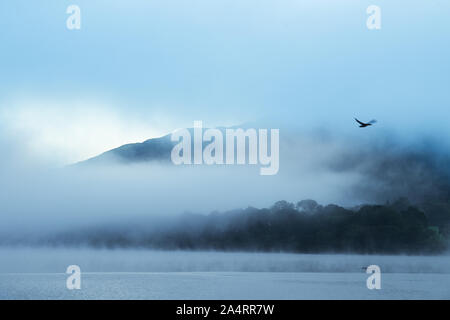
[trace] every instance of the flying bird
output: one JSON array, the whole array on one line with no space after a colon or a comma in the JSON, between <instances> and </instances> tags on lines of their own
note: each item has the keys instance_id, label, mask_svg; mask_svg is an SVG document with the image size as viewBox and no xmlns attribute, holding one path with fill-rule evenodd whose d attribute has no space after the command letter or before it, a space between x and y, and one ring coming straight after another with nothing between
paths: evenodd
<instances>
[{"instance_id":1,"label":"flying bird","mask_svg":"<svg viewBox=\"0 0 450 320\"><path fill-rule=\"evenodd\" d=\"M370 126L378 121L374 120L376 119L370 121L367 123L362 122L355 118L356 122L361 126L358 127L363 128L369 126Z\"/></svg>"}]
</instances>

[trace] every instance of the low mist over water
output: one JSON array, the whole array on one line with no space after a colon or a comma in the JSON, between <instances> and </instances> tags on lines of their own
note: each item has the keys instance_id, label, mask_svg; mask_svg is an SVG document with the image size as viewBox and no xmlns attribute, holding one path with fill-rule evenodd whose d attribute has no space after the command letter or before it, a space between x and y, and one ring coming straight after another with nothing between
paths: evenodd
<instances>
[{"instance_id":1,"label":"low mist over water","mask_svg":"<svg viewBox=\"0 0 450 320\"><path fill-rule=\"evenodd\" d=\"M165 251L122 249L109 250L105 249L73 248L14 248L0 248L1 265L0 263L0 273L63 273L69 264L77 264L86 272L303 272L360 273L365 271L361 268L374 264L379 265L383 272L390 273L450 273L450 255L438 256L406 256L402 255L394 256L376 255L302 254L233 252L228 253L209 251L198 252L186 251Z\"/></svg>"}]
</instances>

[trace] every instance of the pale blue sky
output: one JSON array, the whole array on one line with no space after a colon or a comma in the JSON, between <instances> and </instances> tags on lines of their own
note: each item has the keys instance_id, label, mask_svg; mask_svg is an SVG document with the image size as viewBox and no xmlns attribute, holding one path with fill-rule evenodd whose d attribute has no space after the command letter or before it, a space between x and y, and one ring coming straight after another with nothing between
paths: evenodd
<instances>
[{"instance_id":1,"label":"pale blue sky","mask_svg":"<svg viewBox=\"0 0 450 320\"><path fill-rule=\"evenodd\" d=\"M320 121L345 131L354 130L353 115L363 120L378 119L378 130L394 128L405 134L431 132L449 138L450 76L450 2L446 0L409 1L363 0L346 1L328 0L199 0L195 1L129 0L125 1L101 0L38 0L0 1L0 103L5 121L22 121L23 117L10 116L17 108L38 113L50 103L52 107L44 113L69 114L58 128L54 128L46 135L54 135L58 130L70 132L59 144L70 144L71 127L78 132L83 126L83 113L73 116L75 100L93 110L101 104L101 114L89 116L89 131L97 124L92 119L99 119L98 128L108 136L120 120L123 134L134 131L126 127L148 127L152 128L105 144L93 144L90 154L126 141L164 133L178 127L192 125L194 120L203 120L206 125L223 125L262 120L276 127L283 123L287 126L303 128L316 127ZM382 9L382 29L375 31L366 29L366 8L373 3ZM71 31L66 29L66 7L75 3L81 7L81 30ZM53 124L39 118L33 125L34 134ZM106 121L109 110L114 114L114 121ZM17 133L25 126L9 125Z\"/></svg>"}]
</instances>

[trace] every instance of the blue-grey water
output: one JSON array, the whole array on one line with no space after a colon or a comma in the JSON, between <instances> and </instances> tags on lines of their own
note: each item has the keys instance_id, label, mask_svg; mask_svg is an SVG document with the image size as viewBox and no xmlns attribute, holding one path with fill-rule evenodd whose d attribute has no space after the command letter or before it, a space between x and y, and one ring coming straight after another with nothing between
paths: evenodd
<instances>
[{"instance_id":1,"label":"blue-grey water","mask_svg":"<svg viewBox=\"0 0 450 320\"><path fill-rule=\"evenodd\" d=\"M0 299L225 299L450 299L450 256L389 256L367 255L321 255L270 253L237 253L170 251L69 249L15 248L1 248L0 253ZM365 280L370 276L361 268L374 264L381 267L381 290L368 290ZM66 286L66 268L70 265L78 265L81 270L81 290L68 290Z\"/></svg>"}]
</instances>

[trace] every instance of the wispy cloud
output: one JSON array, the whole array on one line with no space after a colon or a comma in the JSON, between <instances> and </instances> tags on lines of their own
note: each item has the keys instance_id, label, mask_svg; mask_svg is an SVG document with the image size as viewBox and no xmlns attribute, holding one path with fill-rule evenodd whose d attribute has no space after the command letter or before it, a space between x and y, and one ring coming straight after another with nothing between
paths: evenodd
<instances>
[{"instance_id":1,"label":"wispy cloud","mask_svg":"<svg viewBox=\"0 0 450 320\"><path fill-rule=\"evenodd\" d=\"M30 157L59 164L65 164L83 160L115 147L128 143L142 141L165 133L159 122L147 114L138 114L131 112L127 113L114 106L96 101L71 101L39 100L22 100L8 103L3 103L0 107L0 122L3 128L3 139L22 143L23 151L27 152Z\"/></svg>"}]
</instances>

